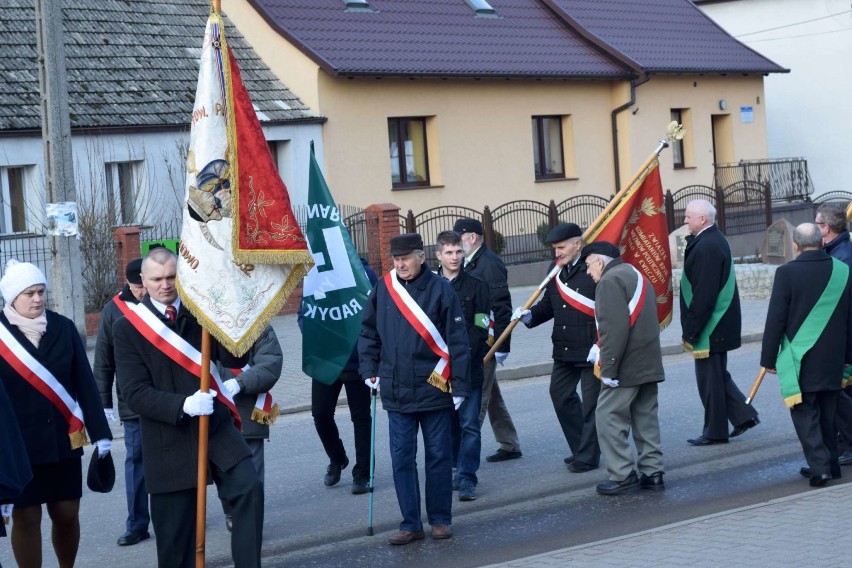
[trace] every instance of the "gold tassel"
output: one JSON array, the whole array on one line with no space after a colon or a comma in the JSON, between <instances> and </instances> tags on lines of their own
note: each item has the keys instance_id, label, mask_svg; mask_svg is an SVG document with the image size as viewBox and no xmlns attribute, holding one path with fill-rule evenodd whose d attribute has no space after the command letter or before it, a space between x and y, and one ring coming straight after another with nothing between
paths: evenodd
<instances>
[{"instance_id":1,"label":"gold tassel","mask_svg":"<svg viewBox=\"0 0 852 568\"><path fill-rule=\"evenodd\" d=\"M802 403L802 394L797 394L792 396L784 398L784 403L788 408L792 408L796 405Z\"/></svg>"},{"instance_id":2,"label":"gold tassel","mask_svg":"<svg viewBox=\"0 0 852 568\"><path fill-rule=\"evenodd\" d=\"M601 368L599 363L595 363L593 370L594 376L600 380L602 376L601 372Z\"/></svg>"},{"instance_id":3,"label":"gold tassel","mask_svg":"<svg viewBox=\"0 0 852 568\"><path fill-rule=\"evenodd\" d=\"M494 345L495 340L493 336L489 335L486 341L487 345L490 347Z\"/></svg>"},{"instance_id":4,"label":"gold tassel","mask_svg":"<svg viewBox=\"0 0 852 568\"><path fill-rule=\"evenodd\" d=\"M271 412L266 412L256 407L252 409L251 420L263 425L269 425L274 424L275 421L280 414L280 409L278 404L274 403L270 411Z\"/></svg>"},{"instance_id":5,"label":"gold tassel","mask_svg":"<svg viewBox=\"0 0 852 568\"><path fill-rule=\"evenodd\" d=\"M852 378L846 379L848 378L844 378L842 381L841 386L842 389L844 389L852 382Z\"/></svg>"},{"instance_id":6,"label":"gold tassel","mask_svg":"<svg viewBox=\"0 0 852 568\"><path fill-rule=\"evenodd\" d=\"M70 442L72 450L80 448L88 444L88 440L86 434L85 428L81 430L69 433Z\"/></svg>"},{"instance_id":7,"label":"gold tassel","mask_svg":"<svg viewBox=\"0 0 852 568\"><path fill-rule=\"evenodd\" d=\"M446 379L441 375L434 370L430 375L427 380L428 384L433 386L446 393L452 393L450 381Z\"/></svg>"}]
</instances>

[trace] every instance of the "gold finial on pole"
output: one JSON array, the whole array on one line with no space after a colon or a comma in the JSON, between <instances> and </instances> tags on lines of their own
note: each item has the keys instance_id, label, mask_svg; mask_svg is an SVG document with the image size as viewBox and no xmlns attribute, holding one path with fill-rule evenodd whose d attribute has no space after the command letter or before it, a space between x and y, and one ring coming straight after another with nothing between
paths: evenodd
<instances>
[{"instance_id":1,"label":"gold finial on pole","mask_svg":"<svg viewBox=\"0 0 852 568\"><path fill-rule=\"evenodd\" d=\"M213 12L220 14L221 12L221 0L211 0L212 8Z\"/></svg>"}]
</instances>

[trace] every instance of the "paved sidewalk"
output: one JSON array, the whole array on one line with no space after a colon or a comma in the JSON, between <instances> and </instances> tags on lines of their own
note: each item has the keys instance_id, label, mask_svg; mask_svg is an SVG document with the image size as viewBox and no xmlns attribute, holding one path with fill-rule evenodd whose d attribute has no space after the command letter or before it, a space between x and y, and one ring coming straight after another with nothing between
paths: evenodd
<instances>
[{"instance_id":1,"label":"paved sidewalk","mask_svg":"<svg viewBox=\"0 0 852 568\"><path fill-rule=\"evenodd\" d=\"M747 566L751 568L775 568L785 566L818 566L822 568L849 566L849 542L845 531L852 508L852 484L844 484L806 492L750 506L685 521L625 536L559 550L487 567L556 567L585 566L624 568L634 566L681 567L712 567Z\"/></svg>"}]
</instances>

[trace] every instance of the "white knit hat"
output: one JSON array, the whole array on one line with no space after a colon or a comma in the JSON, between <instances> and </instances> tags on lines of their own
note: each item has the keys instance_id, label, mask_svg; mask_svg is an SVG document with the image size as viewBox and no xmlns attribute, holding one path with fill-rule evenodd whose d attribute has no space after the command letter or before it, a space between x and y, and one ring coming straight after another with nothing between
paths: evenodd
<instances>
[{"instance_id":1,"label":"white knit hat","mask_svg":"<svg viewBox=\"0 0 852 568\"><path fill-rule=\"evenodd\" d=\"M30 287L38 284L42 284L46 285L46 278L42 271L35 265L27 262L20 262L15 259L10 259L6 265L5 271L0 281L0 291L6 304L10 306L21 292Z\"/></svg>"}]
</instances>

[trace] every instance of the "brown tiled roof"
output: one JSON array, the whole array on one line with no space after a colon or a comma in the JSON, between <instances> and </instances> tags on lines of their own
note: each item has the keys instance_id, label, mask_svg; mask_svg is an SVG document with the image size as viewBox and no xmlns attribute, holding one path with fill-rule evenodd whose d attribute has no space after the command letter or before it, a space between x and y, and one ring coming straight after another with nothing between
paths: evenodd
<instances>
[{"instance_id":1,"label":"brown tiled roof","mask_svg":"<svg viewBox=\"0 0 852 568\"><path fill-rule=\"evenodd\" d=\"M567 14L584 28L626 56L640 64L644 71L663 73L762 73L785 72L788 71L735 39L687 0L541 0Z\"/></svg>"},{"instance_id":2,"label":"brown tiled roof","mask_svg":"<svg viewBox=\"0 0 852 568\"><path fill-rule=\"evenodd\" d=\"M332 75L479 77L596 78L626 77L632 73L629 68L585 40L538 0L494 0L490 3L497 11L496 17L478 17L464 0L369 0L370 11L346 10L343 0L248 0L270 25Z\"/></svg>"},{"instance_id":3,"label":"brown tiled roof","mask_svg":"<svg viewBox=\"0 0 852 568\"><path fill-rule=\"evenodd\" d=\"M120 0L75 0L64 2L64 27L71 121L72 128L153 127L188 127L198 76L198 58L211 3L206 0L147 0L136 2ZM0 131L32 130L41 128L39 109L40 102L33 0L3 0L0 34ZM317 116L277 79L234 27L226 20L226 34L233 48L248 90L257 109L267 121L317 120Z\"/></svg>"}]
</instances>

